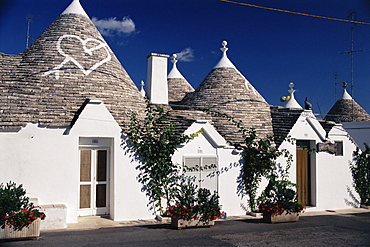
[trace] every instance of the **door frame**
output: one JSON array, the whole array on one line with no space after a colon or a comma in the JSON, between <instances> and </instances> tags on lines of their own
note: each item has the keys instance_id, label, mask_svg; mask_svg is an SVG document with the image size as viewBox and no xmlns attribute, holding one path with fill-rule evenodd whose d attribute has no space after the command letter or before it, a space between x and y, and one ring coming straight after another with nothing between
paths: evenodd
<instances>
[{"instance_id":1,"label":"door frame","mask_svg":"<svg viewBox=\"0 0 370 247\"><path fill-rule=\"evenodd\" d=\"M110 179L111 159L110 154L111 156L111 151L110 147L91 146L89 147L79 146L79 174L78 179L79 177L78 186L78 216L106 215L109 215L110 211ZM90 181L86 182L82 182L80 177L81 169L81 150L90 150L92 155L91 156L91 166ZM97 157L98 151L102 150L107 151L106 160L106 181L97 181ZM80 191L81 185L90 185L90 208L80 208ZM98 184L105 184L106 186L105 207L98 208L96 205L96 189Z\"/></svg>"},{"instance_id":2,"label":"door frame","mask_svg":"<svg viewBox=\"0 0 370 247\"><path fill-rule=\"evenodd\" d=\"M297 198L299 203L303 204L305 206L316 206L316 190L317 186L316 181L316 152L310 152L301 148L296 144L296 184L298 185L302 182L301 179L303 175L304 177L306 189L304 197L303 199L301 195ZM310 149L315 149L316 144L314 140L297 140L297 142ZM304 152L302 151L306 152L304 159L305 159L306 164L303 171L299 168L300 162L299 152ZM297 189L298 195L299 195L300 190L299 186ZM306 174L302 174L302 172L305 173Z\"/></svg>"}]
</instances>

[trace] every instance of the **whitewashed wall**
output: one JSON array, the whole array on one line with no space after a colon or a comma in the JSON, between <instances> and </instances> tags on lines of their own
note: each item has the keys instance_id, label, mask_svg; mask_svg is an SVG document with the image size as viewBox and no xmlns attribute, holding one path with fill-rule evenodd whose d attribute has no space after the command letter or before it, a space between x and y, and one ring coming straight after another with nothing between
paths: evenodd
<instances>
[{"instance_id":1,"label":"whitewashed wall","mask_svg":"<svg viewBox=\"0 0 370 247\"><path fill-rule=\"evenodd\" d=\"M63 204L67 207L66 223L72 223L77 222L79 183L79 151L80 137L88 145L89 138L93 139L110 140L111 148L110 215L115 220L127 220L143 218L153 218L152 212L148 210L147 204L148 200L145 193L141 191L142 185L136 180L139 173L136 169L137 164L126 150L121 145L124 138L118 125L102 102L94 101L87 105L70 131L63 128L46 128L40 127L35 124L29 124L18 132L0 132L0 159L1 165L0 182L14 181L18 184L23 184L29 196L36 199L40 205Z\"/></svg>"},{"instance_id":2,"label":"whitewashed wall","mask_svg":"<svg viewBox=\"0 0 370 247\"><path fill-rule=\"evenodd\" d=\"M19 132L9 133L0 132L0 160L1 164L0 181L4 183L11 181L22 184L31 198L37 198L39 204L65 204L68 208L67 222L77 222L76 202L79 176L75 166L78 167L78 139L63 135L64 129L39 128L34 124L29 124Z\"/></svg>"},{"instance_id":3,"label":"whitewashed wall","mask_svg":"<svg viewBox=\"0 0 370 247\"><path fill-rule=\"evenodd\" d=\"M370 121L365 121L361 122L346 122L342 123L343 128L349 133L351 137L361 149L363 151L365 150L365 146L364 143L366 143L370 146Z\"/></svg>"},{"instance_id":4,"label":"whitewashed wall","mask_svg":"<svg viewBox=\"0 0 370 247\"><path fill-rule=\"evenodd\" d=\"M343 141L343 156L336 156L327 152L311 153L312 165L312 182L315 184L312 191L312 196L311 201L315 204L307 209L312 211L332 209L341 209L358 207L358 196L354 190L352 184L352 177L349 168L349 163L352 159L352 154L355 149L355 144L349 139L347 132L339 125L335 125L327 137L327 138L333 141ZM326 133L314 116L306 111L300 117L289 133L290 136L298 140L308 140L317 143L325 141ZM296 183L296 146L284 140L279 149L287 149L293 156L292 166L290 170L290 180ZM279 158L277 163L286 164L284 158ZM310 148L317 148L315 146Z\"/></svg>"},{"instance_id":5,"label":"whitewashed wall","mask_svg":"<svg viewBox=\"0 0 370 247\"><path fill-rule=\"evenodd\" d=\"M148 200L144 192L141 191L142 185L136 180L140 172L135 168L139 165L127 148L125 141L126 138L115 120L103 104L95 103L90 103L84 110L73 127L70 134L73 136L83 137L104 138L112 138L113 140L111 163L113 169L110 169L110 195L111 203L110 213L113 220L129 220L143 218L153 218L152 212L148 210L147 204Z\"/></svg>"},{"instance_id":6,"label":"whitewashed wall","mask_svg":"<svg viewBox=\"0 0 370 247\"><path fill-rule=\"evenodd\" d=\"M142 185L137 180L139 172L136 168L138 164L127 148L126 138L118 125L104 105L98 101L91 101L85 108L74 125L70 130L63 128L44 128L33 124L29 124L18 132L0 132L0 159L1 165L0 182L14 181L18 184L23 184L27 191L29 196L36 199L40 205L63 204L67 207L66 223L73 223L78 221L79 183L79 148L82 144L85 147L100 145L111 147L110 190L110 213L113 220L129 220L154 218L152 210L147 206L148 198L142 190ZM207 121L197 121L184 133L189 134L194 133L202 129L203 132L178 150L173 157L174 162L181 164L184 156L189 155L212 155L217 156L218 164L218 189L223 210L229 215L242 215L248 212L247 197L240 194L238 190L241 166L241 155L237 150L230 146L225 141ZM312 173L316 188L313 192L313 201L315 205L308 210L320 210L358 207L358 197L352 186L351 176L348 165L352 158L352 153L355 148L355 144L351 142L343 128L338 125L330 131L329 136L330 140L343 141L344 156L337 156L324 152L312 155L314 169ZM290 131L289 135L299 140L310 140L316 143L322 142L326 134L324 130L316 119L310 113L304 112ZM280 149L288 149L295 158L296 146L286 141L281 144ZM296 179L295 159L290 171L290 178L294 183ZM259 194L266 185L265 179L259 189ZM277 161L283 165L285 161L281 158ZM99 144L93 143L92 139L99 140Z\"/></svg>"},{"instance_id":7,"label":"whitewashed wall","mask_svg":"<svg viewBox=\"0 0 370 247\"><path fill-rule=\"evenodd\" d=\"M241 155L232 147L227 145L225 140L207 121L198 121L188 128L185 134L191 134L202 130L203 132L178 150L173 157L173 162L180 164L182 164L183 157L189 155L216 155L218 162L218 171L216 175L218 178L218 191L222 208L228 215L240 215L245 214L245 205L246 199L238 195L238 184L237 180L240 175L241 163L240 164Z\"/></svg>"},{"instance_id":8,"label":"whitewashed wall","mask_svg":"<svg viewBox=\"0 0 370 247\"><path fill-rule=\"evenodd\" d=\"M336 125L329 133L329 139L336 141L343 141L343 149L344 151L343 156L330 155L327 153L320 152L318 156L318 168L317 172L318 182L318 189L317 193L318 209L338 209L359 207L359 198L352 185L352 176L349 168L349 164L352 160L352 154L356 147L354 143L348 138L347 133L340 125Z\"/></svg>"}]
</instances>

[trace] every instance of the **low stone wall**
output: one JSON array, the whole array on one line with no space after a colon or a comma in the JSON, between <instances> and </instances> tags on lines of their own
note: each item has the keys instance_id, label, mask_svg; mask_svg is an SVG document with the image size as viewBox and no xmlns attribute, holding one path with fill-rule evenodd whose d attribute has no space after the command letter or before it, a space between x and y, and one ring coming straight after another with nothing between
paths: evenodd
<instances>
[{"instance_id":1,"label":"low stone wall","mask_svg":"<svg viewBox=\"0 0 370 247\"><path fill-rule=\"evenodd\" d=\"M46 216L45 220L41 221L41 230L46 229L56 229L67 228L67 209L66 205L62 204L53 204L49 205L40 205L41 208L44 209Z\"/></svg>"}]
</instances>

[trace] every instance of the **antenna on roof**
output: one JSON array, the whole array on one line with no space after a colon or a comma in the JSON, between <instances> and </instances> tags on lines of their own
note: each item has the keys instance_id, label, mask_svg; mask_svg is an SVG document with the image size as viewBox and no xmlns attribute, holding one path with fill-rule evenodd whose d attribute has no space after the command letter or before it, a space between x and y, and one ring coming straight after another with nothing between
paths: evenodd
<instances>
[{"instance_id":1,"label":"antenna on roof","mask_svg":"<svg viewBox=\"0 0 370 247\"><path fill-rule=\"evenodd\" d=\"M26 49L28 46L30 37L32 39L30 36L30 23L32 19L39 17L39 16L40 15L26 18L28 23L27 29L26 44Z\"/></svg>"},{"instance_id":2,"label":"antenna on roof","mask_svg":"<svg viewBox=\"0 0 370 247\"><path fill-rule=\"evenodd\" d=\"M354 97L354 60L354 53L357 52L361 52L365 50L354 50L354 29L355 25L352 21L351 29L351 51L345 52L340 53L343 54L350 54L351 58L351 86L350 84L351 90L351 95L353 99ZM356 12L352 12L349 16L351 16L353 21L354 21Z\"/></svg>"},{"instance_id":3,"label":"antenna on roof","mask_svg":"<svg viewBox=\"0 0 370 247\"><path fill-rule=\"evenodd\" d=\"M356 23L352 22L351 29L351 50L352 51L340 53L343 54L350 54L351 56L351 86L350 84L351 90L351 96L354 100L354 53L364 51L362 50L354 50L354 30L355 24ZM352 12L348 17L352 16L352 21L354 21L356 12ZM352 122L354 118L354 110L353 101L352 103Z\"/></svg>"}]
</instances>

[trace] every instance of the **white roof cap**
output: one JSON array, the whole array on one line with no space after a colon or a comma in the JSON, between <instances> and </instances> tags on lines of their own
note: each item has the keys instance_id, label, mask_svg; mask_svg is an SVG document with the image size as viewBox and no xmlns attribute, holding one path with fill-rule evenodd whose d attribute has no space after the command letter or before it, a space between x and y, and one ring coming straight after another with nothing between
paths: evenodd
<instances>
[{"instance_id":1,"label":"white roof cap","mask_svg":"<svg viewBox=\"0 0 370 247\"><path fill-rule=\"evenodd\" d=\"M290 93L290 98L288 102L286 103L285 108L288 108L293 109L291 108L298 109L302 109L302 108L296 100L294 96L294 92L297 91L293 89L294 85L295 84L291 82L289 85L290 89L290 90L287 91Z\"/></svg>"},{"instance_id":2,"label":"white roof cap","mask_svg":"<svg viewBox=\"0 0 370 247\"><path fill-rule=\"evenodd\" d=\"M223 52L222 57L219 61L214 68L224 68L228 67L235 68L234 64L228 58L226 53L228 49L226 46L227 45L227 41L223 41L222 43L223 47L219 49Z\"/></svg>"},{"instance_id":3,"label":"white roof cap","mask_svg":"<svg viewBox=\"0 0 370 247\"><path fill-rule=\"evenodd\" d=\"M145 85L144 81L141 81L140 85L141 87L140 94L141 92L142 97L146 97L146 93L144 89L144 85Z\"/></svg>"},{"instance_id":4,"label":"white roof cap","mask_svg":"<svg viewBox=\"0 0 370 247\"><path fill-rule=\"evenodd\" d=\"M168 74L167 78L184 78L183 76L177 68L176 63L179 61L175 58L177 58L177 55L175 54L173 54L171 58L171 62L173 63L173 66L169 74Z\"/></svg>"},{"instance_id":5,"label":"white roof cap","mask_svg":"<svg viewBox=\"0 0 370 247\"><path fill-rule=\"evenodd\" d=\"M343 94L342 99L352 99L351 95L347 92L346 88L346 84L344 84L343 89L344 87L344 91Z\"/></svg>"},{"instance_id":6,"label":"white roof cap","mask_svg":"<svg viewBox=\"0 0 370 247\"><path fill-rule=\"evenodd\" d=\"M84 15L88 17L87 13L85 11L81 5L79 0L73 0L73 2L63 11L61 15L68 14L79 14Z\"/></svg>"}]
</instances>

